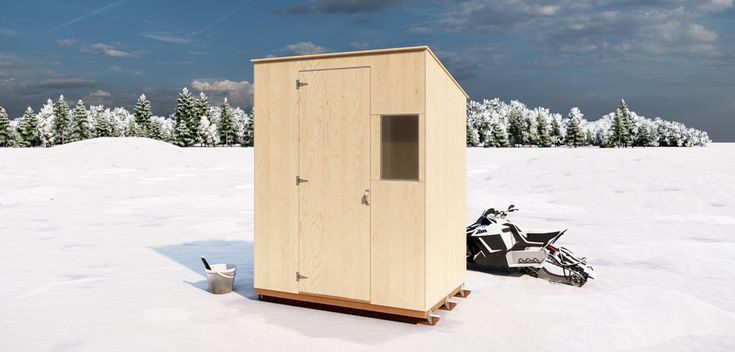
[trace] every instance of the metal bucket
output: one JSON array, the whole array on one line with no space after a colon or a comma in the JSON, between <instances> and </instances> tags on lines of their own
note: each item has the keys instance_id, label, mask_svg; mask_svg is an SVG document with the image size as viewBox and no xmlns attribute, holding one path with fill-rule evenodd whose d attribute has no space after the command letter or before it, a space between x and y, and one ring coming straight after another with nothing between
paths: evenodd
<instances>
[{"instance_id":1,"label":"metal bucket","mask_svg":"<svg viewBox=\"0 0 735 352\"><path fill-rule=\"evenodd\" d=\"M223 294L231 292L233 288L234 280L236 273L236 267L231 264L215 264L210 266L212 270L205 269L207 277L210 292L216 294Z\"/></svg>"}]
</instances>

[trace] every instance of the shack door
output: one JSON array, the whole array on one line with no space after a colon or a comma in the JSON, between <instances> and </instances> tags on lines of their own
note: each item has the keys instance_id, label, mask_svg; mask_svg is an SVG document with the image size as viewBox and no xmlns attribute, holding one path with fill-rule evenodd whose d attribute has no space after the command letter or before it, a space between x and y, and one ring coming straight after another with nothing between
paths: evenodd
<instances>
[{"instance_id":1,"label":"shack door","mask_svg":"<svg viewBox=\"0 0 735 352\"><path fill-rule=\"evenodd\" d=\"M370 68L354 68L301 71L297 85L299 100L299 174L296 181L299 188L299 271L297 275L300 293L305 293L366 301L370 301L370 208L369 204L370 168Z\"/></svg>"}]
</instances>

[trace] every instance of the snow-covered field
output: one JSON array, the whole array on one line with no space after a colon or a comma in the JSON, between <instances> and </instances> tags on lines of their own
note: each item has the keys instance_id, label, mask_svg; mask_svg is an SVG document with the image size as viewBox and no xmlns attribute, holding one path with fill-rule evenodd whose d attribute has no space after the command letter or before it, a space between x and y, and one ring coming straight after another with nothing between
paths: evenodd
<instances>
[{"instance_id":1,"label":"snow-covered field","mask_svg":"<svg viewBox=\"0 0 735 352\"><path fill-rule=\"evenodd\" d=\"M468 223L473 222L483 208L513 203L522 210L513 214L516 222L530 229L570 228L561 243L590 258L600 278L579 289L531 278L469 272L467 285L474 293L451 312L439 312L444 318L437 326L428 327L256 301L252 286L253 176L252 149L230 148L181 149L160 142L138 139L96 139L48 149L0 149L0 351L282 351L325 351L376 350L385 351L561 351L647 350L666 351L735 351L735 157L735 144L717 144L695 149L468 149ZM199 256L238 265L235 293L218 296L208 294Z\"/></svg>"}]
</instances>

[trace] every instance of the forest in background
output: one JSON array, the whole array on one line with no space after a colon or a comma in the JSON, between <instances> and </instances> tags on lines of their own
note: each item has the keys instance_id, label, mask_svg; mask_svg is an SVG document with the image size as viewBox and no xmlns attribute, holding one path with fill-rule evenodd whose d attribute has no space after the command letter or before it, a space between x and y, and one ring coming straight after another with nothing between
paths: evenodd
<instances>
[{"instance_id":1,"label":"forest in background","mask_svg":"<svg viewBox=\"0 0 735 352\"><path fill-rule=\"evenodd\" d=\"M567 116L550 112L548 108L539 107L531 109L521 102L513 100L508 104L496 98L480 102L470 101L467 106L467 146L478 147L503 147L526 146L548 147L565 145L573 147L588 146L611 147L656 147L660 146L679 147L704 146L711 141L707 133L698 129L690 128L679 122L666 121L659 117L649 119L630 110L623 99L614 112L609 113L594 121L587 121L580 109L576 107L571 108Z\"/></svg>"},{"instance_id":2,"label":"forest in background","mask_svg":"<svg viewBox=\"0 0 735 352\"><path fill-rule=\"evenodd\" d=\"M151 111L151 103L144 94L140 96L132 113L123 107L107 108L101 105L87 106L79 99L72 109L62 95L54 102L51 98L36 112L29 106L21 117L10 120L4 108L0 107L0 147L47 147L97 137L144 137L168 142L182 147L199 146L254 146L254 116L239 107L231 107L226 98L220 106L211 105L203 91L195 98L186 87L179 93L175 112L167 116L154 116ZM573 106L567 116L550 112L548 108L539 107L531 109L521 102L513 100L509 104L497 98L489 100L467 102L467 147L518 147L522 146L551 147L567 146L574 147L590 146L607 147L657 147L662 146L681 147L704 146L711 141L706 132L660 118L649 119L630 110L623 99L615 111L605 115L594 121L587 121L579 108Z\"/></svg>"}]
</instances>

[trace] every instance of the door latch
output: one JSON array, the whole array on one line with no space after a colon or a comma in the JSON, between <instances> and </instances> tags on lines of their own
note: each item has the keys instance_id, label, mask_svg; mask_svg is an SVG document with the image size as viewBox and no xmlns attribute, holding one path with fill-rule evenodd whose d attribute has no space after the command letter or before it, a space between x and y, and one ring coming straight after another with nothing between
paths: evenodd
<instances>
[{"instance_id":1,"label":"door latch","mask_svg":"<svg viewBox=\"0 0 735 352\"><path fill-rule=\"evenodd\" d=\"M369 194L370 190L368 189L366 189L362 197L361 203L368 206L370 205L369 198Z\"/></svg>"},{"instance_id":2,"label":"door latch","mask_svg":"<svg viewBox=\"0 0 735 352\"><path fill-rule=\"evenodd\" d=\"M300 87L308 85L308 83L300 81L301 80L296 80L296 89L300 89Z\"/></svg>"},{"instance_id":3,"label":"door latch","mask_svg":"<svg viewBox=\"0 0 735 352\"><path fill-rule=\"evenodd\" d=\"M296 272L296 281L299 281L303 279L308 279L308 277L299 273L300 272Z\"/></svg>"},{"instance_id":4,"label":"door latch","mask_svg":"<svg viewBox=\"0 0 735 352\"><path fill-rule=\"evenodd\" d=\"M297 186L301 184L300 183L308 182L308 180L300 177L300 176L297 175L296 178L296 184Z\"/></svg>"}]
</instances>

